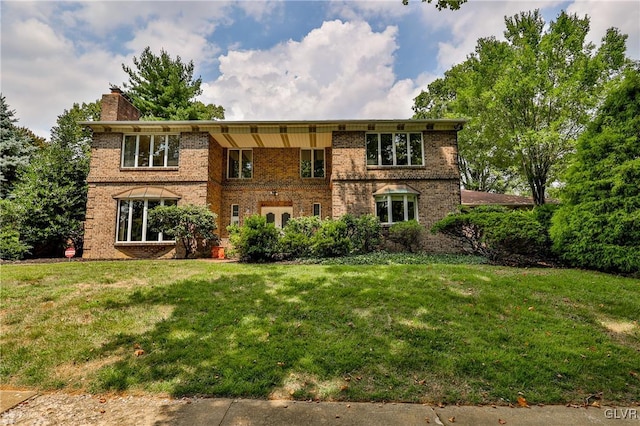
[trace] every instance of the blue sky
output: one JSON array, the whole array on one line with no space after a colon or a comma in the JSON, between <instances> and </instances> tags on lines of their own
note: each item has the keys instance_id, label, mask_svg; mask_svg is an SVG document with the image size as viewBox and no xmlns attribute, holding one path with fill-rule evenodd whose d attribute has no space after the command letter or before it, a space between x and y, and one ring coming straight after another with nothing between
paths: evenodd
<instances>
[{"instance_id":1,"label":"blue sky","mask_svg":"<svg viewBox=\"0 0 640 426\"><path fill-rule=\"evenodd\" d=\"M640 2L636 0L512 1L469 0L459 11L439 11L432 5L413 0L405 7L400 1L244 1L230 2L208 1L95 1L73 2L41 1L3 1L1 5L1 86L3 94L22 125L47 138L57 116L77 102L92 102L107 92L110 83L120 85L128 79L120 64L132 65L132 58L149 45L157 53L162 47L173 56L179 55L185 60L193 60L203 81L202 101L224 106L228 120L273 120L375 118L406 118L412 115L413 98L432 81L472 52L479 37L503 37L504 17L539 8L548 23L562 10L591 18L590 40L597 44L608 28L613 26L628 34L628 57L640 59Z\"/></svg>"}]
</instances>

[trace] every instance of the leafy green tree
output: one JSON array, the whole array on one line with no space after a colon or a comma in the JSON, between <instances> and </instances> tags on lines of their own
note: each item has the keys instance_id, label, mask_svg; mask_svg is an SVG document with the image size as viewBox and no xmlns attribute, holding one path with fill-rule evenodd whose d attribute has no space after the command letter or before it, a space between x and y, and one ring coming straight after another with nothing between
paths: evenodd
<instances>
[{"instance_id":1,"label":"leafy green tree","mask_svg":"<svg viewBox=\"0 0 640 426\"><path fill-rule=\"evenodd\" d=\"M19 226L21 213L17 204L11 199L0 199L0 259L7 260L18 260L23 258L30 251L31 247L23 242L20 237Z\"/></svg>"},{"instance_id":2,"label":"leafy green tree","mask_svg":"<svg viewBox=\"0 0 640 426\"><path fill-rule=\"evenodd\" d=\"M122 67L129 77L129 82L123 84L127 94L131 98L133 103L140 111L142 119L151 120L208 120L224 118L224 108L212 104L206 105L194 99L202 93L201 86L202 81L200 77L194 79L194 61L184 64L179 55L174 59L163 49L158 57L151 51L150 47L146 47L139 58L133 57L134 68L122 63Z\"/></svg>"},{"instance_id":3,"label":"leafy green tree","mask_svg":"<svg viewBox=\"0 0 640 426\"><path fill-rule=\"evenodd\" d=\"M72 241L77 250L81 250L87 191L86 180L86 168L80 167L72 150L56 144L52 144L34 155L28 167L23 170L13 192L21 213L19 229L21 241L33 247L32 254L37 257L61 256L68 241Z\"/></svg>"},{"instance_id":4,"label":"leafy green tree","mask_svg":"<svg viewBox=\"0 0 640 426\"><path fill-rule=\"evenodd\" d=\"M151 229L157 232L161 232L180 241L185 250L185 258L189 258L196 254L199 249L208 248L212 243L217 243L218 237L214 232L217 228L217 215L209 210L208 206L184 205L182 206L172 205L170 206L159 206L149 211L148 218L148 223Z\"/></svg>"},{"instance_id":5,"label":"leafy green tree","mask_svg":"<svg viewBox=\"0 0 640 426\"><path fill-rule=\"evenodd\" d=\"M16 182L19 170L27 165L32 154L35 149L34 145L31 139L21 130L14 124L18 121L14 116L16 111L10 110L4 96L0 94L0 198L4 198L8 196Z\"/></svg>"},{"instance_id":6,"label":"leafy green tree","mask_svg":"<svg viewBox=\"0 0 640 426\"><path fill-rule=\"evenodd\" d=\"M590 118L594 109L602 99L602 94L607 83L624 67L626 37L613 28L609 29L599 49L585 40L589 30L589 17L581 18L563 12L547 27L538 10L531 12L524 12L506 19L505 42L491 38L479 40L474 53L464 62L447 71L444 77L433 82L414 101L415 118L438 118L460 116L470 119L465 131L461 132L459 143L463 182L467 188L500 192L512 185L527 185L537 205L544 204L547 185L556 179L566 165L566 158L574 149L576 139ZM511 182L515 176L520 182Z\"/></svg>"},{"instance_id":7,"label":"leafy green tree","mask_svg":"<svg viewBox=\"0 0 640 426\"><path fill-rule=\"evenodd\" d=\"M562 193L564 203L552 219L551 235L556 253L571 265L608 271L631 273L640 273L640 64L636 64L624 73L621 81L609 94L595 119L578 141L575 160L568 170L566 186Z\"/></svg>"},{"instance_id":8,"label":"leafy green tree","mask_svg":"<svg viewBox=\"0 0 640 426\"><path fill-rule=\"evenodd\" d=\"M70 240L80 254L83 246L83 222L85 218L87 191L86 177L88 173L91 135L89 130L78 125L79 121L100 120L100 101L91 103L75 104L58 117L56 124L51 131L51 142L46 144L32 156L30 164L24 168L14 189L15 202L21 213L18 228L21 240L26 244L33 247L32 254L36 257L60 256Z\"/></svg>"}]
</instances>

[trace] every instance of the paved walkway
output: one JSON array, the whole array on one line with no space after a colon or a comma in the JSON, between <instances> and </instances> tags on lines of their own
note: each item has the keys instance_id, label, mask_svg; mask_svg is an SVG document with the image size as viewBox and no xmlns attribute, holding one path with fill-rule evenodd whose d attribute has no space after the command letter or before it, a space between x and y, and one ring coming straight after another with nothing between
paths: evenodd
<instances>
[{"instance_id":1,"label":"paved walkway","mask_svg":"<svg viewBox=\"0 0 640 426\"><path fill-rule=\"evenodd\" d=\"M561 406L534 406L530 408L450 406L440 408L420 404L382 403L316 402L193 398L158 406L151 419L145 418L146 422L135 414L135 405L131 406L133 412L127 413L131 425L187 425L191 426L206 425L249 425L253 426L296 425L360 425L364 426L401 425L548 425L640 425L640 407L624 408L605 407L576 408ZM2 390L0 394L0 410L4 412L0 418L0 424L31 424L12 415L12 410L29 410L31 406L36 407L40 397L34 392ZM127 424L122 418L109 420L109 400L99 416L88 419L71 418L39 419L38 424L75 424L79 421L84 424Z\"/></svg>"}]
</instances>

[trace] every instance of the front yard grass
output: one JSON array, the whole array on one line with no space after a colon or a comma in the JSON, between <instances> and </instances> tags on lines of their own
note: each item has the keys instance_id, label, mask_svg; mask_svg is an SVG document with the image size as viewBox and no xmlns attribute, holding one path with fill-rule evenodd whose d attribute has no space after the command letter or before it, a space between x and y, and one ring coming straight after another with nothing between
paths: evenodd
<instances>
[{"instance_id":1,"label":"front yard grass","mask_svg":"<svg viewBox=\"0 0 640 426\"><path fill-rule=\"evenodd\" d=\"M151 393L160 394L365 401L402 401L436 403L514 403L520 395L534 403L582 403L600 396L602 403L627 404L640 401L640 282L635 279L579 270L506 268L480 264L440 263L401 265L266 265L222 264L205 261L130 261L126 262L65 262L53 264L2 265L0 325L0 381L1 385L75 391Z\"/></svg>"}]
</instances>

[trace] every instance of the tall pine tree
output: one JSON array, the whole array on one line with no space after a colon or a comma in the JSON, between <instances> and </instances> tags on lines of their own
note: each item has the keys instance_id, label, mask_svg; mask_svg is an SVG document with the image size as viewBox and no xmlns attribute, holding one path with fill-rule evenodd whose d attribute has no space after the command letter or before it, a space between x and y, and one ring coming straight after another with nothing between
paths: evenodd
<instances>
[{"instance_id":1,"label":"tall pine tree","mask_svg":"<svg viewBox=\"0 0 640 426\"><path fill-rule=\"evenodd\" d=\"M578 141L575 161L568 170L566 187L563 192L563 204L553 217L553 224L550 231L555 251L565 260L575 266L617 272L640 273L640 64L625 71L623 80L608 96L595 119Z\"/></svg>"},{"instance_id":2,"label":"tall pine tree","mask_svg":"<svg viewBox=\"0 0 640 426\"><path fill-rule=\"evenodd\" d=\"M15 123L18 121L14 116L16 111L10 109L4 96L0 94L0 198L6 198L12 190L15 184L19 170L27 165L35 147L32 141L21 128L16 127Z\"/></svg>"}]
</instances>

